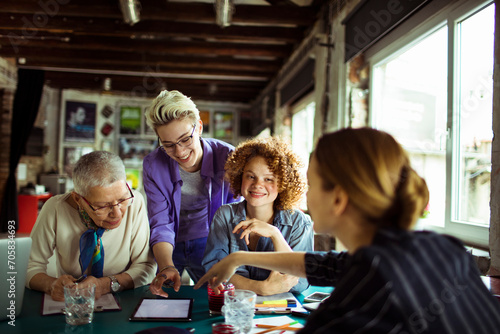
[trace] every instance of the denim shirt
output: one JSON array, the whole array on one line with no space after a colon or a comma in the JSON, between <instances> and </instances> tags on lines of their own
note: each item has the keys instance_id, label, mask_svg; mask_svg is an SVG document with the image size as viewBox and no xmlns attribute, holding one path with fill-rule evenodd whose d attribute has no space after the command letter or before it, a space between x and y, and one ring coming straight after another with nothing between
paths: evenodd
<instances>
[{"instance_id":1,"label":"denim shirt","mask_svg":"<svg viewBox=\"0 0 500 334\"><path fill-rule=\"evenodd\" d=\"M175 246L176 236L179 227L182 179L181 180L178 163L158 147L143 160L143 178L144 188L147 198L148 215L151 231L150 244L152 248L157 242L168 242ZM202 163L200 174L205 183L209 200L209 211L207 225L209 225L215 212L221 205L241 200L240 198L234 199L228 183L224 179L224 166L228 156L235 148L231 145L219 140L200 138L203 151Z\"/></svg>"},{"instance_id":2,"label":"denim shirt","mask_svg":"<svg viewBox=\"0 0 500 334\"><path fill-rule=\"evenodd\" d=\"M211 225L204 257L202 264L207 271L216 263L231 253L239 251L249 251L244 239L240 239L238 234L233 234L232 231L235 226L242 221L246 220L246 201L224 205L219 208L215 214ZM278 228L293 251L312 251L314 242L312 222L308 216L299 210L291 211L278 210L275 214L273 225ZM270 273L269 270L248 266L240 266L235 273L244 277L255 280L266 280ZM271 238L261 237L258 242L255 251L274 251L274 246ZM295 293L299 293L308 288L309 285L306 278L300 278L299 282L289 291Z\"/></svg>"}]
</instances>

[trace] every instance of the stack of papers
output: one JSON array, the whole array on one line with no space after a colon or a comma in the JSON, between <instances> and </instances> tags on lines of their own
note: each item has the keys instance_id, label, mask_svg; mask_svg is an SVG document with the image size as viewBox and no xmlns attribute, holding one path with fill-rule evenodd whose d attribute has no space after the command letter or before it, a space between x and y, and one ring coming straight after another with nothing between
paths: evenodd
<instances>
[{"instance_id":1,"label":"stack of papers","mask_svg":"<svg viewBox=\"0 0 500 334\"><path fill-rule=\"evenodd\" d=\"M254 334L259 333L265 330L269 327L279 326L296 322L291 318L287 316L277 316L275 317L266 317L254 319L254 326L250 332ZM296 324L290 325L290 329L286 328L270 332L270 334L281 333L279 332L285 331L285 333L294 333L299 329L303 327L303 325L299 323L294 323ZM262 327L257 327L260 325Z\"/></svg>"},{"instance_id":2,"label":"stack of papers","mask_svg":"<svg viewBox=\"0 0 500 334\"><path fill-rule=\"evenodd\" d=\"M293 294L289 292L284 293L267 296L258 296L256 302L255 314L290 314L294 311L299 312L306 312L306 311L301 304Z\"/></svg>"}]
</instances>

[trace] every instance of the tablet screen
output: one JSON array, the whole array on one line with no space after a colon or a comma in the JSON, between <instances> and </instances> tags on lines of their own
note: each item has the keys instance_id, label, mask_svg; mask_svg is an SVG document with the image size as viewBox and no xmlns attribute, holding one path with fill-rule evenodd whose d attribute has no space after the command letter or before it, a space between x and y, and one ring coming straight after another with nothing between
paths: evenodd
<instances>
[{"instance_id":1,"label":"tablet screen","mask_svg":"<svg viewBox=\"0 0 500 334\"><path fill-rule=\"evenodd\" d=\"M136 307L129 320L134 321L191 321L191 316L193 300L189 298L181 299L169 299L143 298Z\"/></svg>"}]
</instances>

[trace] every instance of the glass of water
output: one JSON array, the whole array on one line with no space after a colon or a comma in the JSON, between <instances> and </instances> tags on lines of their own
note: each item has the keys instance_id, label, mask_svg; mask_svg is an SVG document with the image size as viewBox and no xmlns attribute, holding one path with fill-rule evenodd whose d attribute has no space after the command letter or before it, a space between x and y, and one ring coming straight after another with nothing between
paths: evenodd
<instances>
[{"instance_id":1,"label":"glass of water","mask_svg":"<svg viewBox=\"0 0 500 334\"><path fill-rule=\"evenodd\" d=\"M94 284L82 286L78 284L72 284L70 285L64 286L65 306L66 323L70 325L82 325L91 323L94 315L95 291L95 286Z\"/></svg>"},{"instance_id":2,"label":"glass of water","mask_svg":"<svg viewBox=\"0 0 500 334\"><path fill-rule=\"evenodd\" d=\"M236 290L224 292L224 306L221 308L225 318L225 322L236 326L240 329L241 333L249 333L253 326L253 321L257 294L248 290L234 289Z\"/></svg>"}]
</instances>

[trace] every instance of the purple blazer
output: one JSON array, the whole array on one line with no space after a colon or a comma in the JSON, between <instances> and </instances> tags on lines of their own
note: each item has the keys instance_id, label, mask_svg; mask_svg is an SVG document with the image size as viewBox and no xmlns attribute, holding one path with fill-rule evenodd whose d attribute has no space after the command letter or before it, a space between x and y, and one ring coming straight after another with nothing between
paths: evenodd
<instances>
[{"instance_id":1,"label":"purple blazer","mask_svg":"<svg viewBox=\"0 0 500 334\"><path fill-rule=\"evenodd\" d=\"M145 157L143 164L143 180L144 188L147 198L147 207L151 232L150 247L159 242L168 242L175 246L176 236L179 226L179 222L181 202L181 192L182 180L180 176L178 163L158 148ZM210 204L207 225L210 226L214 214L221 205L239 201L240 198L234 199L228 183L224 179L224 166L228 156L235 148L231 145L220 140L200 138L203 151L202 164L200 174L206 185Z\"/></svg>"}]
</instances>

